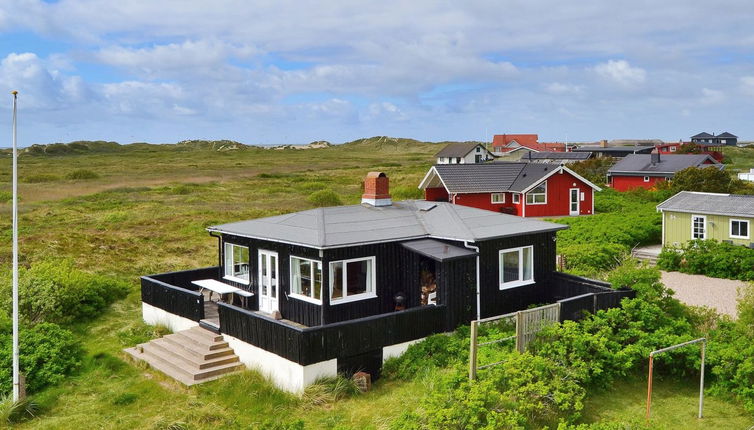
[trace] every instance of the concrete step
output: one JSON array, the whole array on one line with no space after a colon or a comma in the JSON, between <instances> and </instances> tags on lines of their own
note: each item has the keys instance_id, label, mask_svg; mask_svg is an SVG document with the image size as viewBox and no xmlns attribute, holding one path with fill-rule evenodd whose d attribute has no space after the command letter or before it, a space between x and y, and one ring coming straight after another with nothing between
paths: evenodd
<instances>
[{"instance_id":1,"label":"concrete step","mask_svg":"<svg viewBox=\"0 0 754 430\"><path fill-rule=\"evenodd\" d=\"M174 340L187 346L196 346L200 348L205 348L211 350L216 350L226 348L228 347L228 342L224 341L214 341L210 338L202 334L189 330L185 330L165 337L170 337L171 341Z\"/></svg>"},{"instance_id":2,"label":"concrete step","mask_svg":"<svg viewBox=\"0 0 754 430\"><path fill-rule=\"evenodd\" d=\"M197 360L209 360L228 355L233 355L234 351L229 347L212 350L200 347L193 343L187 343L176 341L176 338L165 337L152 341L165 346L167 348L171 348L176 351L180 351L181 354L188 355Z\"/></svg>"},{"instance_id":3,"label":"concrete step","mask_svg":"<svg viewBox=\"0 0 754 430\"><path fill-rule=\"evenodd\" d=\"M151 367L186 385L190 385L218 378L228 373L243 369L245 367L221 335L217 335L203 329L193 328L179 332L124 350L129 355L135 359L146 362Z\"/></svg>"},{"instance_id":4,"label":"concrete step","mask_svg":"<svg viewBox=\"0 0 754 430\"><path fill-rule=\"evenodd\" d=\"M212 355L212 353L208 354L193 354L187 350L181 347L177 348L171 343L157 339L143 346L146 349L154 350L161 355L168 357L173 357L188 366L192 366L198 369L204 369L223 364L238 362L239 358L234 354L232 349L225 350L221 355L208 358L207 355Z\"/></svg>"}]
</instances>

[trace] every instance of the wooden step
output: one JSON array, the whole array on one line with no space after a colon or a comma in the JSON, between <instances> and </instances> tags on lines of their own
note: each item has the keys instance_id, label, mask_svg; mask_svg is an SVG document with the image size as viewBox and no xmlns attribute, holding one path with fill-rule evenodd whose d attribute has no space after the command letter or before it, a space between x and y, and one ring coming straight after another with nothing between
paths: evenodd
<instances>
[{"instance_id":1,"label":"wooden step","mask_svg":"<svg viewBox=\"0 0 754 430\"><path fill-rule=\"evenodd\" d=\"M166 336L179 343L182 343L189 346L194 345L212 350L222 349L228 347L228 342L224 341L214 341L208 337L198 333L189 331L182 331Z\"/></svg>"},{"instance_id":2,"label":"wooden step","mask_svg":"<svg viewBox=\"0 0 754 430\"><path fill-rule=\"evenodd\" d=\"M227 355L231 355L235 352L229 347L219 349L211 350L208 348L201 348L192 343L187 344L185 343L175 341L175 339L167 337L162 338L152 341L154 342L177 351L181 351L181 354L189 355L198 360L209 360L221 357Z\"/></svg>"}]
</instances>

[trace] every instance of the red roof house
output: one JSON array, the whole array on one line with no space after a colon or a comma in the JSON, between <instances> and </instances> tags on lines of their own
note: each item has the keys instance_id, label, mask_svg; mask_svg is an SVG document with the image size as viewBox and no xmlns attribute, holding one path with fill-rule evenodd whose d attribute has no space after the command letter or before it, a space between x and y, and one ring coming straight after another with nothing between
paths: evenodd
<instances>
[{"instance_id":1,"label":"red roof house","mask_svg":"<svg viewBox=\"0 0 754 430\"><path fill-rule=\"evenodd\" d=\"M520 150L527 150L537 152L545 151L556 152L566 152L566 144L557 142L545 143L538 143L538 134L503 134L493 136L493 152L508 153Z\"/></svg>"},{"instance_id":2,"label":"red roof house","mask_svg":"<svg viewBox=\"0 0 754 430\"><path fill-rule=\"evenodd\" d=\"M565 166L551 163L497 162L482 164L435 165L431 168L420 183L419 188L424 190L426 201L440 201L526 217L574 216L594 213L594 192L601 189Z\"/></svg>"},{"instance_id":3,"label":"red roof house","mask_svg":"<svg viewBox=\"0 0 754 430\"><path fill-rule=\"evenodd\" d=\"M703 168L711 166L722 170L724 166L707 154L682 154L661 156L657 151L650 154L631 154L616 163L607 173L609 186L619 191L626 191L636 188L650 189L660 182L673 179L675 172L691 167Z\"/></svg>"},{"instance_id":4,"label":"red roof house","mask_svg":"<svg viewBox=\"0 0 754 430\"><path fill-rule=\"evenodd\" d=\"M655 147L660 154L677 154L681 152L681 148L687 148L691 145L694 150L693 152L683 152L686 153L692 153L705 154L709 155L717 161L721 163L723 159L722 146L717 144L704 143L688 142L679 141L677 142L666 143L655 145Z\"/></svg>"}]
</instances>

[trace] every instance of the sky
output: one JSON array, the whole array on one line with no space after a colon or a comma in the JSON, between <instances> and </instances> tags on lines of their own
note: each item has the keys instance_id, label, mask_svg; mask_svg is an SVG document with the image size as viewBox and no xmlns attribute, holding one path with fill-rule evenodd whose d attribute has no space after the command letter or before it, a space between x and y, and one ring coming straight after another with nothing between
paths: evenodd
<instances>
[{"instance_id":1,"label":"sky","mask_svg":"<svg viewBox=\"0 0 754 430\"><path fill-rule=\"evenodd\" d=\"M508 0L468 1L414 0L228 1L160 0L0 0L0 146L10 146L11 90L19 90L19 145L96 139L100 141L170 143L188 139L230 139L253 145L303 144L319 140L340 143L364 137L385 135L431 141L456 140L490 141L495 133L537 133L542 141L593 141L601 139L652 138L676 141L703 131L717 134L728 130L744 140L754 140L754 7L749 0L555 1Z\"/></svg>"}]
</instances>

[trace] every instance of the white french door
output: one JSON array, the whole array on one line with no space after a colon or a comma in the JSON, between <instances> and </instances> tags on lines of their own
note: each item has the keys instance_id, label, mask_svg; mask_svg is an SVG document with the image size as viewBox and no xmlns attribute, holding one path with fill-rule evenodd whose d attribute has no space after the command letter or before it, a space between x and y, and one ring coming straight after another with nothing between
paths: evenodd
<instances>
[{"instance_id":1,"label":"white french door","mask_svg":"<svg viewBox=\"0 0 754 430\"><path fill-rule=\"evenodd\" d=\"M259 310L268 313L278 310L278 255L276 252L263 250L260 249L258 259L259 299Z\"/></svg>"},{"instance_id":2,"label":"white french door","mask_svg":"<svg viewBox=\"0 0 754 430\"><path fill-rule=\"evenodd\" d=\"M580 190L577 188L573 188L569 190L570 198L569 215L574 216L579 215L580 211Z\"/></svg>"}]
</instances>

